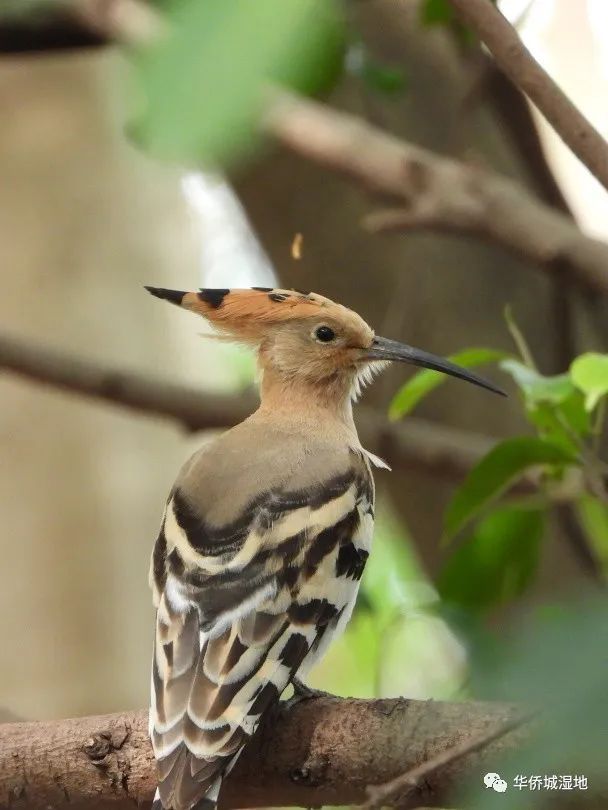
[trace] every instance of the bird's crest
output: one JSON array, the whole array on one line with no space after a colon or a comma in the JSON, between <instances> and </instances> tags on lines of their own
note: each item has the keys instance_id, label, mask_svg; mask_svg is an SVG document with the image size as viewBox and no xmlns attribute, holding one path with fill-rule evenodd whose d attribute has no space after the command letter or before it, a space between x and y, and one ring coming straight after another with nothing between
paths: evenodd
<instances>
[{"instance_id":1,"label":"bird's crest","mask_svg":"<svg viewBox=\"0 0 608 810\"><path fill-rule=\"evenodd\" d=\"M326 308L328 316L332 314L331 310L344 310L345 308L318 294L274 288L256 287L248 289L202 289L197 292L190 292L151 287L145 287L151 294L203 316L219 329L244 340L256 340L267 327L294 319L301 319L318 316Z\"/></svg>"}]
</instances>

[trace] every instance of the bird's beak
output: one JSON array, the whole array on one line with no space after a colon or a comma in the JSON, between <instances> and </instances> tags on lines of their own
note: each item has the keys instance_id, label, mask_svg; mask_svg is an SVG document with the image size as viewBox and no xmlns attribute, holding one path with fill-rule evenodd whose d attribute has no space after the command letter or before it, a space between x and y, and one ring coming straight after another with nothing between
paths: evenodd
<instances>
[{"instance_id":1,"label":"bird's beak","mask_svg":"<svg viewBox=\"0 0 608 810\"><path fill-rule=\"evenodd\" d=\"M434 370L453 376L474 384L506 397L505 392L479 376L443 358L399 342L380 337L375 337L364 359L405 362L417 366Z\"/></svg>"}]
</instances>

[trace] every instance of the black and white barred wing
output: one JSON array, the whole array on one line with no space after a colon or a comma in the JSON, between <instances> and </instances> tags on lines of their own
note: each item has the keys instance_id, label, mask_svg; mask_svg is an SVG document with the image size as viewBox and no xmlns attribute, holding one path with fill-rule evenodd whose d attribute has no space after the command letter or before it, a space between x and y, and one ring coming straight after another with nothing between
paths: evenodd
<instances>
[{"instance_id":1,"label":"black and white barred wing","mask_svg":"<svg viewBox=\"0 0 608 810\"><path fill-rule=\"evenodd\" d=\"M159 792L163 807L185 810L202 801L216 803L221 782L270 705L275 702L297 671L313 662L350 617L369 547L373 524L373 487L367 464L357 457L350 470L307 491L272 491L257 499L244 514L224 529L207 526L183 492L176 488L169 501L153 557L152 578L157 606L157 626L153 668L150 731L159 769Z\"/></svg>"}]
</instances>

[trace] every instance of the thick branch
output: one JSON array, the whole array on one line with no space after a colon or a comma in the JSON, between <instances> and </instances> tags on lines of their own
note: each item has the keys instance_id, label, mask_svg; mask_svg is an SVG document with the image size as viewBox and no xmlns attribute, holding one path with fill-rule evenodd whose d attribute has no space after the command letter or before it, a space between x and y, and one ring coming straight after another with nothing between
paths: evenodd
<instances>
[{"instance_id":1,"label":"thick branch","mask_svg":"<svg viewBox=\"0 0 608 810\"><path fill-rule=\"evenodd\" d=\"M173 419L189 430L216 429L232 425L247 417L255 407L255 398L251 393L238 396L210 394L205 394L194 388L178 384L157 380L152 377L133 371L127 371L89 361L33 342L0 335L0 369L8 370L23 377L61 389L102 400L134 410Z\"/></svg>"},{"instance_id":2,"label":"thick branch","mask_svg":"<svg viewBox=\"0 0 608 810\"><path fill-rule=\"evenodd\" d=\"M399 204L399 209L381 213L367 222L373 230L411 230L430 229L482 237L530 260L548 271L565 267L582 285L595 292L608 293L608 245L585 236L570 218L531 197L515 183L498 175L440 156L387 135L352 117L310 101L283 94L275 95L266 122L266 129L282 143L307 158L349 176L373 190L389 195ZM70 0L61 7L70 9L77 19L109 38L136 45L151 41L162 29L162 20L153 8L140 0ZM503 24L528 56L522 60L528 71L532 70L526 59L540 71L544 81L543 92L560 111L565 127L572 126L578 140L605 166L601 155L608 147L589 125L557 87L561 107L547 89L551 81L523 47L509 23L485 0L453 0L454 6L479 10L491 15L493 33L497 23ZM570 106L583 122L573 117L571 125L565 112ZM513 77L524 90L529 89Z\"/></svg>"},{"instance_id":3,"label":"thick branch","mask_svg":"<svg viewBox=\"0 0 608 810\"><path fill-rule=\"evenodd\" d=\"M371 218L368 223L375 230L409 230L430 229L482 237L526 258L551 273L556 267L567 266L577 281L594 292L608 293L608 245L584 235L569 217L535 199L512 181L497 174L438 155L388 135L356 118L318 103L281 92L272 95L265 123L266 130L282 144L305 158L350 178L367 188L395 200L395 208Z\"/></svg>"},{"instance_id":4,"label":"thick branch","mask_svg":"<svg viewBox=\"0 0 608 810\"><path fill-rule=\"evenodd\" d=\"M407 770L394 779L381 785L368 787L368 800L364 806L364 810L373 810L377 808L389 806L397 800L400 807L404 800L436 773L441 771L445 768L453 765L462 758L476 752L485 750L490 744L530 722L530 716L517 715L508 718L503 724L496 725L479 734L466 736L461 742L446 749L439 751L419 764Z\"/></svg>"},{"instance_id":5,"label":"thick branch","mask_svg":"<svg viewBox=\"0 0 608 810\"><path fill-rule=\"evenodd\" d=\"M385 783L437 756L446 754L444 766L431 773L399 806L403 808L444 805L450 788L469 777L495 770L500 754L517 746L527 729L508 730L475 754L450 759L449 752L471 739L504 727L518 712L510 706L476 703L447 703L399 699L370 701L322 697L302 702L271 717L226 781L220 807L302 806L341 805L364 802L367 786ZM0 807L34 810L84 804L93 809L123 801L148 802L155 788L155 773L147 735L147 715L144 711L43 723L19 723L0 725Z\"/></svg>"},{"instance_id":6,"label":"thick branch","mask_svg":"<svg viewBox=\"0 0 608 810\"><path fill-rule=\"evenodd\" d=\"M117 41L130 45L144 44L159 32L160 16L154 11L154 4L146 0L40 0L18 10L0 10L0 53L21 53L94 47Z\"/></svg>"},{"instance_id":7,"label":"thick branch","mask_svg":"<svg viewBox=\"0 0 608 810\"><path fill-rule=\"evenodd\" d=\"M94 363L32 342L0 335L0 367L33 381L156 416L172 419L188 430L197 430L226 428L246 418L256 406L256 399L252 392L233 395L211 395L188 386L158 380L143 374ZM493 444L491 437L436 425L423 420L410 418L403 424L392 424L371 408L359 407L357 411L357 420L364 445L387 460L395 468L413 467L441 477L461 479Z\"/></svg>"},{"instance_id":8,"label":"thick branch","mask_svg":"<svg viewBox=\"0 0 608 810\"><path fill-rule=\"evenodd\" d=\"M492 53L499 67L529 97L562 139L598 180L608 190L608 145L604 139L529 52L516 31L495 5L487 0L449 0L463 22L472 28Z\"/></svg>"}]
</instances>

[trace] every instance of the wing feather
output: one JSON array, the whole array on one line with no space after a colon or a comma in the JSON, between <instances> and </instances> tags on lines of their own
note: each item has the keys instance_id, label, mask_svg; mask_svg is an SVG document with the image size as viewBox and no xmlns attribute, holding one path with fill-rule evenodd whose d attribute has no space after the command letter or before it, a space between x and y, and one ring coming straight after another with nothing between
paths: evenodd
<instances>
[{"instance_id":1,"label":"wing feather","mask_svg":"<svg viewBox=\"0 0 608 810\"><path fill-rule=\"evenodd\" d=\"M222 531L219 527L207 526L183 492L174 491L169 500L152 562L151 575L157 607L157 624L152 673L151 737L159 769L159 795L164 808L187 810L201 802L214 806L224 774L228 773L265 712L277 700L295 674L324 644L351 612L360 577L352 576L358 552L348 548L361 545L361 528L373 501L373 486L366 461L361 461L314 491L270 492L259 498Z\"/></svg>"}]
</instances>

